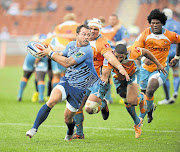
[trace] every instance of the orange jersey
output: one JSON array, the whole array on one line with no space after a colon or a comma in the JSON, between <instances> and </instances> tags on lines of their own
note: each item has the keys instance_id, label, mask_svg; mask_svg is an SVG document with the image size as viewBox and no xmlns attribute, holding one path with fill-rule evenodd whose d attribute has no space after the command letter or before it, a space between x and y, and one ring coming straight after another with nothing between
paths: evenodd
<instances>
[{"instance_id":1,"label":"orange jersey","mask_svg":"<svg viewBox=\"0 0 180 152\"><path fill-rule=\"evenodd\" d=\"M101 31L101 34L106 38L109 40L113 40L113 39L117 32L118 31L112 28L110 29L103 28Z\"/></svg>"},{"instance_id":2,"label":"orange jersey","mask_svg":"<svg viewBox=\"0 0 180 152\"><path fill-rule=\"evenodd\" d=\"M92 41L90 41L90 44L93 50L94 62L94 66L96 70L99 77L100 77L100 72L101 68L103 65L104 58L103 55L105 53L108 51L112 51L112 50L109 43L108 43L106 39L101 36L96 40Z\"/></svg>"},{"instance_id":3,"label":"orange jersey","mask_svg":"<svg viewBox=\"0 0 180 152\"><path fill-rule=\"evenodd\" d=\"M130 76L131 76L135 73L137 69L137 65L135 64L135 60L142 55L142 51L141 48L137 47L136 48L132 47L129 47L128 50L128 58L122 61L121 63L124 68L128 74ZM125 76L119 73L119 70L112 66L113 65L108 64L108 67L105 68L112 68L112 74L113 72L112 76L117 79L120 80L125 80Z\"/></svg>"},{"instance_id":4,"label":"orange jersey","mask_svg":"<svg viewBox=\"0 0 180 152\"><path fill-rule=\"evenodd\" d=\"M76 30L78 26L78 23L74 21L67 21L63 22L63 23L56 26L55 29L55 33L58 34L76 34ZM71 39L68 40L73 41Z\"/></svg>"},{"instance_id":5,"label":"orange jersey","mask_svg":"<svg viewBox=\"0 0 180 152\"><path fill-rule=\"evenodd\" d=\"M157 59L165 68L166 65L167 59L169 52L171 43L176 44L180 43L180 35L177 34L177 33L169 31L170 30L163 29L163 33L161 34L154 34L151 32L151 28L146 28L145 31L140 34L133 45L135 47L139 47L148 49ZM142 66L148 71L152 72L158 69L155 63L154 63L150 65L143 64Z\"/></svg>"}]
</instances>

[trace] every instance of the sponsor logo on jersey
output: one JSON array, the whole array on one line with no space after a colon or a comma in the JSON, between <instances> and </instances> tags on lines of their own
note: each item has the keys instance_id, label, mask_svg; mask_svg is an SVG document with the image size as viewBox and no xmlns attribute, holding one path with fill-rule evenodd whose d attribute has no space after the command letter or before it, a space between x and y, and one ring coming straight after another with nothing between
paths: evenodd
<instances>
[{"instance_id":1,"label":"sponsor logo on jersey","mask_svg":"<svg viewBox=\"0 0 180 152\"><path fill-rule=\"evenodd\" d=\"M77 52L75 55L76 58L80 58L82 56L86 54L83 52Z\"/></svg>"}]
</instances>

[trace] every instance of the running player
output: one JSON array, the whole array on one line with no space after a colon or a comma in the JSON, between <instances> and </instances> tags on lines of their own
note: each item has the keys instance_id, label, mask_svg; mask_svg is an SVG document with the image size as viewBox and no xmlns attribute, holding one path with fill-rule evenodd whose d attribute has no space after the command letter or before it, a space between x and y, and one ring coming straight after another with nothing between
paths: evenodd
<instances>
[{"instance_id":1,"label":"running player","mask_svg":"<svg viewBox=\"0 0 180 152\"><path fill-rule=\"evenodd\" d=\"M174 66L179 59L180 51L180 36L176 33L165 29L161 26L165 25L167 18L165 14L161 12L160 11L159 9L155 9L153 10L152 10L148 17L148 21L151 26L150 28L145 29L145 31L140 34L136 40L133 46L135 47L139 47L148 49L157 59L165 68L167 72L169 72L168 57L168 55L171 44L177 44L177 50L176 55L171 61L169 65ZM150 123L153 119L153 113L156 107L154 103L153 104L154 98L154 94L157 89L165 82L167 78L167 73L166 75L161 71L160 73L157 69L157 66L153 63L149 62L147 58L142 62L145 62L141 65L140 74L141 78L140 79L140 84L141 90L145 92L145 99L147 102L148 107L148 111L144 113L140 113L140 116L143 120L147 112L148 113L147 118L148 116L148 123Z\"/></svg>"},{"instance_id":2,"label":"running player","mask_svg":"<svg viewBox=\"0 0 180 152\"><path fill-rule=\"evenodd\" d=\"M91 46L89 44L90 31L88 25L82 25L77 28L76 40L69 43L64 51L60 53L53 52L50 48L47 48L43 51L37 54L44 56L48 55L49 57L63 66L67 68L65 75L52 91L51 95L49 99L46 104L42 106L38 113L32 129L26 132L26 136L33 137L37 131L42 122L44 122L48 116L52 108L60 101L67 99L67 103L64 115L64 120L67 125L68 129L67 135L65 136L65 140L69 140L72 136L74 129L75 124L73 120L73 117L79 108L85 92L88 87L93 87L101 82L94 68L93 61L93 54Z\"/></svg>"},{"instance_id":3,"label":"running player","mask_svg":"<svg viewBox=\"0 0 180 152\"><path fill-rule=\"evenodd\" d=\"M131 79L128 83L125 79L124 76L120 75L116 70L117 69L113 67L112 72L112 74L117 94L119 94L124 100L125 105L128 112L131 116L134 121L135 137L139 138L141 134L141 127L143 120L142 118L138 117L135 110L135 106L140 105L140 109L141 113L142 113L146 112L147 108L147 104L145 100L144 99L144 94L142 91L138 96L139 90L139 79L140 81L139 69L135 61L138 58L144 56L148 58L152 61L157 65L157 69L158 71L162 70L162 72L166 72L163 67L151 52L146 49L137 47L136 48L130 47L129 47L127 52L126 46L122 44L120 44L116 46L114 53L117 58L128 73Z\"/></svg>"}]
</instances>

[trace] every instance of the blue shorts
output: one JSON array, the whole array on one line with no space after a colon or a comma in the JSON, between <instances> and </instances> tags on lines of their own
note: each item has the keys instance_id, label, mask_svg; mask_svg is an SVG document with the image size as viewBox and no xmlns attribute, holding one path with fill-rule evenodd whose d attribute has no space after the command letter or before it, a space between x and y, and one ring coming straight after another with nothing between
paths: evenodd
<instances>
[{"instance_id":1,"label":"blue shorts","mask_svg":"<svg viewBox=\"0 0 180 152\"><path fill-rule=\"evenodd\" d=\"M86 92L86 96L90 96L88 95L93 94L97 96L98 98L103 99L105 96L110 87L110 84L108 83L104 84L106 83L101 82L100 83L92 87L88 88Z\"/></svg>"},{"instance_id":2,"label":"blue shorts","mask_svg":"<svg viewBox=\"0 0 180 152\"><path fill-rule=\"evenodd\" d=\"M52 60L51 59L51 64L53 73L56 74L60 73L65 72L66 68L61 65L58 63Z\"/></svg>"},{"instance_id":3,"label":"blue shorts","mask_svg":"<svg viewBox=\"0 0 180 152\"><path fill-rule=\"evenodd\" d=\"M68 82L65 77L62 77L59 82L58 85L60 85L64 87L66 94L67 97L66 98L70 105L75 108L78 109L79 109L80 106L85 94L85 90L83 90L70 86Z\"/></svg>"},{"instance_id":4,"label":"blue shorts","mask_svg":"<svg viewBox=\"0 0 180 152\"><path fill-rule=\"evenodd\" d=\"M23 66L23 70L26 71L31 71L31 73L34 69L34 64L36 57L33 56L29 53L28 53L25 58Z\"/></svg>"},{"instance_id":5,"label":"blue shorts","mask_svg":"<svg viewBox=\"0 0 180 152\"><path fill-rule=\"evenodd\" d=\"M118 93L121 97L126 98L127 88L128 85L132 83L136 83L139 84L140 82L140 70L138 70L131 76L130 77L130 81L123 80L119 80L114 78L113 79L116 89L117 95Z\"/></svg>"},{"instance_id":6,"label":"blue shorts","mask_svg":"<svg viewBox=\"0 0 180 152\"><path fill-rule=\"evenodd\" d=\"M23 70L26 71L28 71L33 72L34 70L34 65L36 57L33 56L29 53L28 53L25 58L23 66ZM43 58L42 58L39 63L38 63L36 67L36 71L40 71L47 72L48 68L48 66L47 57Z\"/></svg>"},{"instance_id":7,"label":"blue shorts","mask_svg":"<svg viewBox=\"0 0 180 152\"><path fill-rule=\"evenodd\" d=\"M142 90L146 90L148 83L149 79L154 78L156 78L158 81L160 86L161 84L162 86L163 82L164 84L168 76L168 74L164 75L162 71L159 73L159 71L150 72L145 69L141 66L140 71L140 87ZM169 64L166 68L165 66L165 70L169 73Z\"/></svg>"}]
</instances>

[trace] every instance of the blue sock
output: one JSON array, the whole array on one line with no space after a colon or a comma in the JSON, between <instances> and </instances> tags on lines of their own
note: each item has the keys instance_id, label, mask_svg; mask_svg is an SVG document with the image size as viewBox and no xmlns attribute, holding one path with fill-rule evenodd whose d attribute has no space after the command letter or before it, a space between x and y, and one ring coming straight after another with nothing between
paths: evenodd
<instances>
[{"instance_id":1,"label":"blue sock","mask_svg":"<svg viewBox=\"0 0 180 152\"><path fill-rule=\"evenodd\" d=\"M83 119L84 121L83 110L81 113L77 113L74 117L74 118L76 125L76 129L77 127L76 133L81 136L83 136Z\"/></svg>"},{"instance_id":2,"label":"blue sock","mask_svg":"<svg viewBox=\"0 0 180 152\"><path fill-rule=\"evenodd\" d=\"M154 97L148 99L146 95L145 94L145 99L143 100L146 100L147 104L147 111L144 113L142 114L140 111L139 118L140 116L143 120L145 116L150 110L151 110L153 106L152 107L153 103Z\"/></svg>"},{"instance_id":3,"label":"blue sock","mask_svg":"<svg viewBox=\"0 0 180 152\"><path fill-rule=\"evenodd\" d=\"M39 98L39 102L40 100L43 101L44 99L44 93L45 85L43 84L38 84Z\"/></svg>"},{"instance_id":4,"label":"blue sock","mask_svg":"<svg viewBox=\"0 0 180 152\"><path fill-rule=\"evenodd\" d=\"M22 95L25 87L27 83L28 82L22 81L20 83L20 87L18 95L18 98L22 98Z\"/></svg>"},{"instance_id":5,"label":"blue sock","mask_svg":"<svg viewBox=\"0 0 180 152\"><path fill-rule=\"evenodd\" d=\"M179 77L175 77L173 78L174 92L178 92L180 82L180 78Z\"/></svg>"},{"instance_id":6,"label":"blue sock","mask_svg":"<svg viewBox=\"0 0 180 152\"><path fill-rule=\"evenodd\" d=\"M143 102L144 98L144 94L142 93L141 92L138 96L138 102L139 100L138 106L141 102L142 100Z\"/></svg>"},{"instance_id":7,"label":"blue sock","mask_svg":"<svg viewBox=\"0 0 180 152\"><path fill-rule=\"evenodd\" d=\"M106 106L105 102L101 102L100 109L101 110Z\"/></svg>"},{"instance_id":8,"label":"blue sock","mask_svg":"<svg viewBox=\"0 0 180 152\"><path fill-rule=\"evenodd\" d=\"M67 124L66 124L68 128L67 135L72 135L74 131L75 122L73 120L73 123Z\"/></svg>"},{"instance_id":9,"label":"blue sock","mask_svg":"<svg viewBox=\"0 0 180 152\"><path fill-rule=\"evenodd\" d=\"M135 106L129 106L125 104L127 110L130 115L134 121L134 124L137 125L140 123L140 120L138 116L137 115L136 111L135 110Z\"/></svg>"},{"instance_id":10,"label":"blue sock","mask_svg":"<svg viewBox=\"0 0 180 152\"><path fill-rule=\"evenodd\" d=\"M168 100L170 99L170 83L168 78L163 85L164 90L167 101Z\"/></svg>"},{"instance_id":11,"label":"blue sock","mask_svg":"<svg viewBox=\"0 0 180 152\"><path fill-rule=\"evenodd\" d=\"M34 128L38 130L38 128L41 124L41 123L45 121L48 116L50 111L51 111L51 107L50 109L46 104L42 106L38 113L35 121L33 127Z\"/></svg>"}]
</instances>

